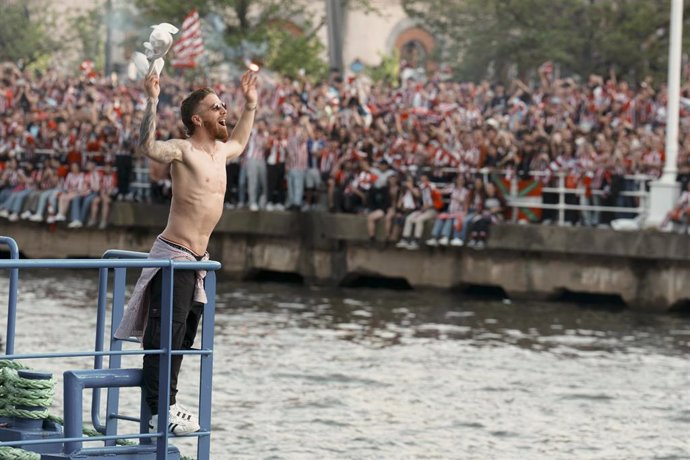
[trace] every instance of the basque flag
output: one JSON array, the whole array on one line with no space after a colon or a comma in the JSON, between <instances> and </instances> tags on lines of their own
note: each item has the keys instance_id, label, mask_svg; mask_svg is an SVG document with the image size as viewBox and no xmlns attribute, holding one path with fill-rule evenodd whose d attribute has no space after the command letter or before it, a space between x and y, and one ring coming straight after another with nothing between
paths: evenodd
<instances>
[{"instance_id":1,"label":"basque flag","mask_svg":"<svg viewBox=\"0 0 690 460\"><path fill-rule=\"evenodd\" d=\"M186 67L193 68L197 66L197 58L204 53L204 44L201 31L201 24L198 12L193 9L186 17L181 28L181 35L178 41L172 47L174 54L172 61L172 67L182 68Z\"/></svg>"}]
</instances>

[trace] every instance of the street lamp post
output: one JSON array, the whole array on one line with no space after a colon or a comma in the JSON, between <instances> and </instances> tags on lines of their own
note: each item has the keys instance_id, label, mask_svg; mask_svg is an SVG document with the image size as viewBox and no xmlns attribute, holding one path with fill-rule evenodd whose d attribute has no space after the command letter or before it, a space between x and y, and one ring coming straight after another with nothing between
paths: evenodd
<instances>
[{"instance_id":1,"label":"street lamp post","mask_svg":"<svg viewBox=\"0 0 690 460\"><path fill-rule=\"evenodd\" d=\"M665 152L665 164L662 177L657 181L651 183L649 213L646 222L646 226L650 227L659 225L673 206L679 194L679 185L676 181L677 169L678 141L681 65L683 0L672 0L671 5L669 58L668 68L667 109Z\"/></svg>"},{"instance_id":2,"label":"street lamp post","mask_svg":"<svg viewBox=\"0 0 690 460\"><path fill-rule=\"evenodd\" d=\"M340 73L343 69L343 36L342 23L343 19L342 8L339 0L326 0L326 13L328 32L329 64L331 69Z\"/></svg>"},{"instance_id":3,"label":"street lamp post","mask_svg":"<svg viewBox=\"0 0 690 460\"><path fill-rule=\"evenodd\" d=\"M105 57L105 75L109 76L112 70L112 0L106 0L106 12L105 14L106 30Z\"/></svg>"}]
</instances>

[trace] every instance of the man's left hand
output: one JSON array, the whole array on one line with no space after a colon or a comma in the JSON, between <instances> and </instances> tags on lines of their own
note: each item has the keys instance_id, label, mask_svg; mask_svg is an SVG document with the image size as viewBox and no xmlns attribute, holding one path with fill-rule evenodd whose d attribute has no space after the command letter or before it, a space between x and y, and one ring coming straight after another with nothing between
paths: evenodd
<instances>
[{"instance_id":1,"label":"man's left hand","mask_svg":"<svg viewBox=\"0 0 690 460\"><path fill-rule=\"evenodd\" d=\"M257 74L251 70L248 71L242 76L240 85L247 104L252 106L256 105L258 99L258 95L256 87L257 83Z\"/></svg>"}]
</instances>

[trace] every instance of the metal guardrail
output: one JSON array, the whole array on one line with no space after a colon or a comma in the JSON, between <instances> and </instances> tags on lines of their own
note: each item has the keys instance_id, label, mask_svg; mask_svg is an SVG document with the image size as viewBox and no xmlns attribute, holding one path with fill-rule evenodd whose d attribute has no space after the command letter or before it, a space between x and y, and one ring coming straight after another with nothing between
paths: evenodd
<instances>
[{"instance_id":1,"label":"metal guardrail","mask_svg":"<svg viewBox=\"0 0 690 460\"><path fill-rule=\"evenodd\" d=\"M654 177L641 174L623 176L625 180L634 182L636 191L620 191L619 196L638 200L638 205L634 207L624 206L606 206L590 204L582 204L582 198L586 196L587 192L585 188L566 188L565 183L568 172L547 173L542 171L532 171L528 175L536 180L547 175L558 178L558 185L554 187L542 187L541 192L558 194L558 202L553 204L521 199L518 193L518 178L513 171L504 170L493 168L472 168L462 171L471 174L480 174L486 184L492 176L509 177L511 181L510 192L505 197L512 212L514 222L520 209L556 210L558 214L557 225L565 225L565 211L577 211L589 213L611 212L615 213L634 214L642 218L646 217L649 212L649 193L646 188L648 182L654 180ZM148 168L145 164L134 166L132 180L129 185L133 197L139 201L148 202L150 198L150 191L151 185L148 179ZM565 195L574 195L578 197L580 204L566 204ZM443 172L450 175L457 174L459 169L453 168L442 168ZM593 196L602 196L604 192L600 190L590 190ZM431 172L432 167L421 167L420 171ZM56 152L44 148L40 153L47 154ZM36 149L37 154L41 149ZM416 167L412 170L417 171Z\"/></svg>"},{"instance_id":2,"label":"metal guardrail","mask_svg":"<svg viewBox=\"0 0 690 460\"><path fill-rule=\"evenodd\" d=\"M559 212L556 223L561 226L565 225L565 211L576 211L596 213L605 212L628 214L635 214L642 219L649 214L649 193L647 189L647 184L656 178L648 175L636 174L623 176L624 180L633 182L635 190L624 190L619 192L618 196L639 201L636 206L609 206L589 204L582 204L582 198L586 197L587 189L581 187L577 188L566 188L566 179L569 173L563 172L550 173L537 171L529 172L529 177L538 180L548 176L558 178L558 185L554 187L541 187L542 194L547 193L557 194L557 202L552 204L543 202L543 195L540 201L520 197L518 189L519 181L525 177L519 177L512 171L489 168L477 168L464 171L470 174L481 175L485 184L496 177L510 178L510 192L504 195L508 205L512 210L512 221L517 222L518 211L526 209L555 210ZM575 195L581 204L566 204L566 195ZM450 174L455 174L459 171L454 168L445 168L441 171ZM604 190L590 190L593 196L604 196Z\"/></svg>"},{"instance_id":3,"label":"metal guardrail","mask_svg":"<svg viewBox=\"0 0 690 460\"><path fill-rule=\"evenodd\" d=\"M168 407L170 395L170 377L171 359L173 355L186 354L199 355L201 359L199 386L199 421L202 431L185 436L197 438L197 458L210 458L211 401L212 395L212 366L216 279L215 272L221 265L217 261L181 262L170 260L148 259L145 253L115 250L107 251L101 259L38 259L32 260L20 259L17 244L11 237L0 237L0 243L9 246L12 259L0 260L0 269L8 269L10 273L10 288L8 304L7 339L6 354L0 357L7 360L46 358L79 357L94 356L94 370L103 369L103 356L109 356L109 370L120 368L122 356L152 354L160 355L159 407ZM99 289L97 311L97 321L94 351L72 351L53 353L33 353L17 354L14 349L16 321L18 278L19 270L40 268L57 269L99 269ZM70 419L65 418L65 437L58 440L65 445L65 452L74 453L92 451L104 455L114 454L123 447L115 447L115 441L123 439L139 439L141 444L151 443L151 439L156 439L156 460L167 460L170 435L167 430L169 411L162 411L159 421L159 433L148 433L148 408L143 400L139 418L119 415L119 388L111 387L108 392L105 423L101 422L99 414L100 400L100 389L94 389L91 414L94 427L104 435L86 438L75 436L81 432L81 412ZM122 350L122 340L115 339L113 335L122 318L125 302L126 269L158 268L162 270L163 280L161 304L168 307L161 310L161 348L157 350ZM205 287L208 299L203 311L200 349L171 350L173 274L175 270L206 270ZM104 351L109 270L114 271L110 341L110 349ZM117 420L140 421L140 433L117 434ZM0 446L34 445L56 443L56 438L39 440L0 442ZM80 449L84 440L93 441L103 441L107 447Z\"/></svg>"},{"instance_id":4,"label":"metal guardrail","mask_svg":"<svg viewBox=\"0 0 690 460\"><path fill-rule=\"evenodd\" d=\"M647 216L649 211L649 193L646 189L647 183L653 179L649 176L634 175L624 176L624 180L633 180L638 191L620 191L617 196L638 199L637 207L621 206L612 206L585 204L566 204L566 195L575 195L581 203L587 192L586 188L569 188L565 186L567 173L557 173L558 187L543 187L542 192L558 194L558 200L556 204L522 200L514 192L517 188L517 178L511 178L511 193L507 198L508 204L513 210L512 215L515 222L519 210L525 208L558 210L557 224L561 226L565 225L565 212L569 210L594 213L607 212L629 214L635 214L639 217L643 218ZM591 190L593 196L603 196L605 191L599 190ZM539 177L537 173L532 173L533 177Z\"/></svg>"},{"instance_id":5,"label":"metal guardrail","mask_svg":"<svg viewBox=\"0 0 690 460\"><path fill-rule=\"evenodd\" d=\"M542 201L528 200L520 197L518 191L518 185L520 178L512 171L490 168L472 168L462 171L469 174L480 174L486 184L494 176L505 177L510 177L510 191L505 197L508 205L512 210L512 219L516 223L519 210L524 209L557 210L558 214L557 224L561 226L566 224L565 215L566 211L578 211L588 213L596 213L607 212L627 214L635 214L642 219L649 214L649 193L647 189L647 184L656 178L648 175L638 174L622 176L625 180L634 182L636 191L619 191L618 196L638 200L637 207L623 206L608 206L589 204L566 204L566 195L576 195L581 203L588 191L584 188L566 188L566 179L569 173L563 172L550 173L537 171L530 172L529 176L536 180L540 179L548 175L558 179L558 187L541 187L542 193L553 193L558 195L557 203L551 204ZM148 196L150 186L148 182L135 181L129 186L137 189L137 193L143 196ZM136 177L148 177L148 167L135 167ZM442 172L452 175L459 173L457 168L442 168ZM604 190L591 190L591 194L595 196L604 196ZM421 171L432 172L432 167L422 167Z\"/></svg>"}]
</instances>

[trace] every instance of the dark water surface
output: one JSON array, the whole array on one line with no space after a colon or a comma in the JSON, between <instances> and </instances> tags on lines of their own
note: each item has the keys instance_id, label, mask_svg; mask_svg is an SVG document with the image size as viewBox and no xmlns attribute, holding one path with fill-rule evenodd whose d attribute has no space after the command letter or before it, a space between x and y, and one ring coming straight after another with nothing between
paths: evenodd
<instances>
[{"instance_id":1,"label":"dark water surface","mask_svg":"<svg viewBox=\"0 0 690 460\"><path fill-rule=\"evenodd\" d=\"M214 367L212 459L690 459L690 318L588 308L576 305L472 300L437 291L392 291L369 289L330 289L278 284L219 282ZM56 274L45 271L21 274L17 353L93 349L97 279L95 271ZM183 366L180 401L195 407L198 358L187 357ZM40 360L29 363L32 367L55 372L91 366L92 359L73 358L57 363ZM123 412L137 415L138 393L123 391ZM189 439L175 442L187 454L194 454L194 443ZM53 412L62 415L61 380ZM0 278L0 294L6 298L9 281ZM138 367L141 358L127 358L124 365ZM3 306L0 322L3 337L7 319ZM135 426L123 424L120 431L132 432Z\"/></svg>"}]
</instances>

